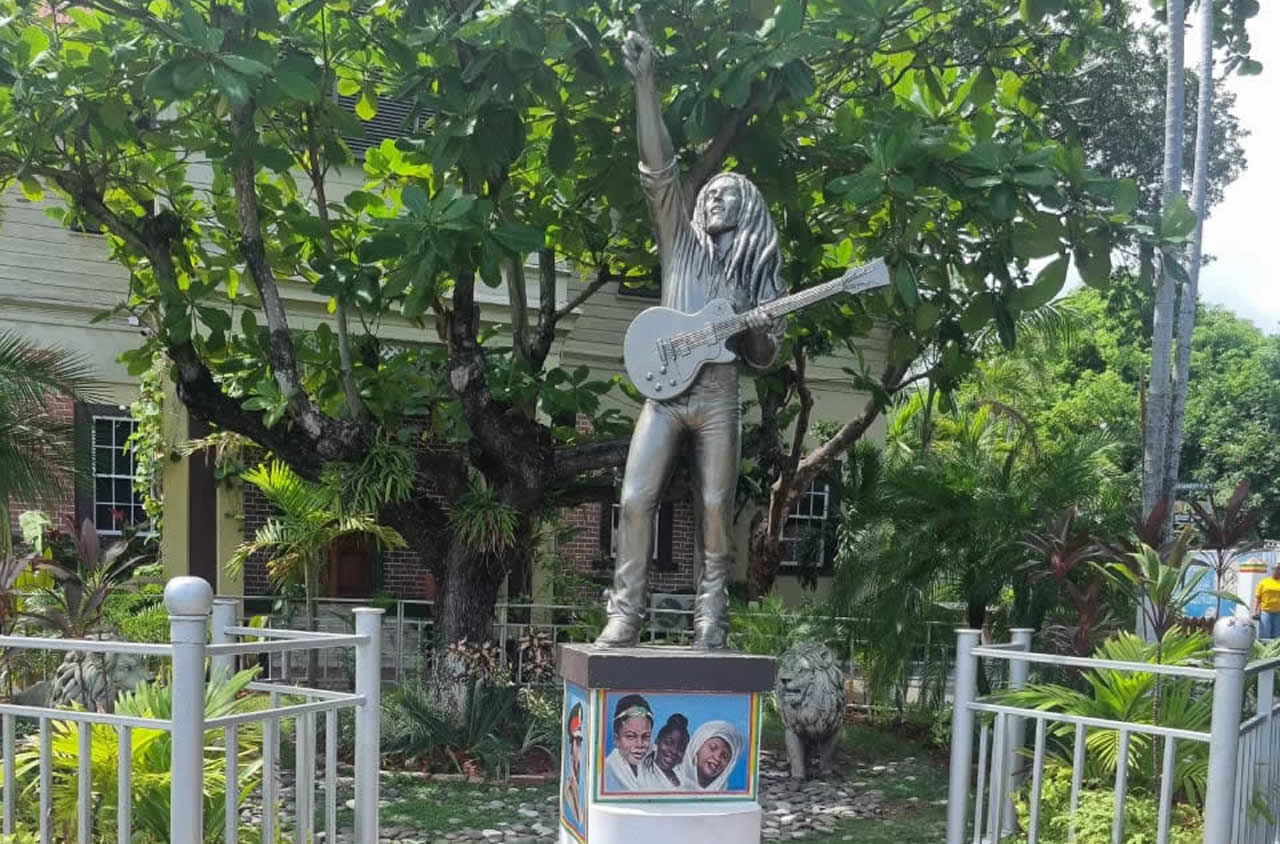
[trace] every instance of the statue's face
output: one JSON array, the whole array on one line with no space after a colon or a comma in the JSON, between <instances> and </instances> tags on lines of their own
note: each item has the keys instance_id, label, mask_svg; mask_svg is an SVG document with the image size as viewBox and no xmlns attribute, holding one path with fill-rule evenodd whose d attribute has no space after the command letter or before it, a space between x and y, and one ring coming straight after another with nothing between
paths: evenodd
<instances>
[{"instance_id":1,"label":"statue's face","mask_svg":"<svg viewBox=\"0 0 1280 844\"><path fill-rule=\"evenodd\" d=\"M739 187L735 180L727 178L716 178L703 189L701 198L707 234L716 235L734 228L739 224L743 198Z\"/></svg>"}]
</instances>

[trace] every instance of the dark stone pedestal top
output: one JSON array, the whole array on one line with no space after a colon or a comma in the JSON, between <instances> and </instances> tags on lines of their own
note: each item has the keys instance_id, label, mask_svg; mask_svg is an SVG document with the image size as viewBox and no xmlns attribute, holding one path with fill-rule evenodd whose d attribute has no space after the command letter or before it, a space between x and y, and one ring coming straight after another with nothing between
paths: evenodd
<instances>
[{"instance_id":1,"label":"dark stone pedestal top","mask_svg":"<svg viewBox=\"0 0 1280 844\"><path fill-rule=\"evenodd\" d=\"M725 650L702 651L680 646L646 646L630 648L604 648L583 644L563 644L558 648L558 667L561 678L587 689L614 689L660 691L727 692L743 693L772 691L775 679L775 659L770 657Z\"/></svg>"}]
</instances>

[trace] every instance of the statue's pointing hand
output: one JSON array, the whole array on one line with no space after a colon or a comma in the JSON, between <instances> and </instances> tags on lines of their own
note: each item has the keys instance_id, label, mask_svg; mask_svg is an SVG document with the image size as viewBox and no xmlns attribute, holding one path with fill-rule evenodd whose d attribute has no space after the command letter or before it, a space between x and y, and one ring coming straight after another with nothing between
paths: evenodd
<instances>
[{"instance_id":1,"label":"statue's pointing hand","mask_svg":"<svg viewBox=\"0 0 1280 844\"><path fill-rule=\"evenodd\" d=\"M622 49L625 66L634 79L653 78L656 62L656 54L650 41L643 35L634 31L629 31L623 43Z\"/></svg>"}]
</instances>

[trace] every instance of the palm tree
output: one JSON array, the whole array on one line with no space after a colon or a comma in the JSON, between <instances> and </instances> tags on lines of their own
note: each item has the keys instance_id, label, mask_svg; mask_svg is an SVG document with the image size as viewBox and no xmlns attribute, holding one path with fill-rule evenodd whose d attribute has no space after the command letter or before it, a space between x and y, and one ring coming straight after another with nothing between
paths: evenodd
<instances>
[{"instance_id":1,"label":"palm tree","mask_svg":"<svg viewBox=\"0 0 1280 844\"><path fill-rule=\"evenodd\" d=\"M1046 610L1044 590L1034 588L1026 568L1025 537L1046 515L1074 506L1091 516L1111 510L1119 473L1109 457L1114 443L1102 432L1088 432L1041 444L1027 420L1014 407L991 400L973 400L932 420L931 445L923 449L925 403L908 399L890 420L885 457L867 453L867 448L850 454L844 489L857 491L843 500L832 600L837 613L870 619L867 640L877 643L868 669L873 685L900 679L941 589L950 589L965 605L968 626L983 627L987 608L1006 587L1013 586L1015 622L1034 622Z\"/></svg>"},{"instance_id":2,"label":"palm tree","mask_svg":"<svg viewBox=\"0 0 1280 844\"><path fill-rule=\"evenodd\" d=\"M267 555L267 573L273 587L301 583L305 591L307 629L314 631L317 625L316 601L320 576L327 561L327 551L335 540L348 535L366 535L386 547L403 548L407 544L397 531L380 524L371 512L346 512L337 484L311 482L304 479L281 461L273 461L246 472L242 478L255 486L274 507L277 514L257 530L253 539L240 545L228 563L228 572L237 577L249 556L259 553ZM318 674L318 653L312 649L309 653L308 680L314 680Z\"/></svg>"},{"instance_id":3,"label":"palm tree","mask_svg":"<svg viewBox=\"0 0 1280 844\"><path fill-rule=\"evenodd\" d=\"M100 389L88 363L76 355L61 350L41 348L14 332L0 330L0 529L0 558L12 553L12 537L8 528L10 520L9 503L15 498L33 501L55 499L66 491L65 483L76 472L73 424L58 419L52 401L58 397L93 400Z\"/></svg>"}]
</instances>

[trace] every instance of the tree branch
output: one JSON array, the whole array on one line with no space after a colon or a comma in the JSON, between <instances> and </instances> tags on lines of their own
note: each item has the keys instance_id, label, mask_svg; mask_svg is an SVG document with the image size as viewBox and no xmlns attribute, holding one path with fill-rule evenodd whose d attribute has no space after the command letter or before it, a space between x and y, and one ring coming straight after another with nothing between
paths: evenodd
<instances>
[{"instance_id":1,"label":"tree branch","mask_svg":"<svg viewBox=\"0 0 1280 844\"><path fill-rule=\"evenodd\" d=\"M792 445L783 472L783 477L793 476L800 462L805 438L808 432L811 412L814 405L814 399L806 381L806 357L801 343L795 343L793 357L795 366L796 390L800 405L793 433Z\"/></svg>"},{"instance_id":2,"label":"tree branch","mask_svg":"<svg viewBox=\"0 0 1280 844\"><path fill-rule=\"evenodd\" d=\"M765 85L756 85L750 99L743 107L732 110L713 138L704 148L689 173L690 202L710 176L720 168L730 148L738 133L746 123L766 105Z\"/></svg>"},{"instance_id":3,"label":"tree branch","mask_svg":"<svg viewBox=\"0 0 1280 844\"><path fill-rule=\"evenodd\" d=\"M343 296L339 295L336 300L336 330L339 354L340 378L347 404L353 418L362 423L369 422L369 413L360 396L355 379L348 320L347 305ZM329 214L320 147L315 136L315 110L308 106L306 113L307 170L315 195L317 214L323 225L325 249L331 266L335 255L335 246Z\"/></svg>"},{"instance_id":4,"label":"tree branch","mask_svg":"<svg viewBox=\"0 0 1280 844\"><path fill-rule=\"evenodd\" d=\"M616 277L605 263L597 266L595 276L589 284L576 296L563 307L555 311L554 320L557 321L568 315L583 304L592 296L608 283L615 281Z\"/></svg>"},{"instance_id":5,"label":"tree branch","mask_svg":"<svg viewBox=\"0 0 1280 844\"><path fill-rule=\"evenodd\" d=\"M539 314L536 334L529 351L531 362L540 371L553 344L555 327L558 321L555 298L557 277L554 250L545 248L538 251L539 267Z\"/></svg>"},{"instance_id":6,"label":"tree branch","mask_svg":"<svg viewBox=\"0 0 1280 844\"><path fill-rule=\"evenodd\" d=\"M881 380L884 390L876 392L869 398L860 414L847 422L836 434L815 449L800 461L790 484L792 490L803 489L819 474L861 437L885 408L888 399L905 385L902 379L908 370L909 363L888 365Z\"/></svg>"},{"instance_id":7,"label":"tree branch","mask_svg":"<svg viewBox=\"0 0 1280 844\"><path fill-rule=\"evenodd\" d=\"M511 323L513 334L513 351L517 359L523 362L533 372L532 351L529 336L527 291L523 262L519 257L513 257L508 260L508 276L507 281Z\"/></svg>"},{"instance_id":8,"label":"tree branch","mask_svg":"<svg viewBox=\"0 0 1280 844\"><path fill-rule=\"evenodd\" d=\"M301 475L311 480L318 480L324 461L319 452L306 440L291 434L287 426L267 428L262 412L244 410L239 401L225 394L190 342L167 346L166 353L176 366L179 376L175 385L179 397L185 407L196 417L249 438L268 449Z\"/></svg>"},{"instance_id":9,"label":"tree branch","mask_svg":"<svg viewBox=\"0 0 1280 844\"><path fill-rule=\"evenodd\" d=\"M274 273L267 258L257 203L255 165L249 153L256 138L253 103L232 108L231 123L234 143L239 147L232 173L240 229L240 249L250 275L256 285L267 321L269 334L268 351L272 372L289 406L290 415L325 458L350 459L362 451L363 427L355 423L345 425L326 416L316 405L302 387L292 337Z\"/></svg>"},{"instance_id":10,"label":"tree branch","mask_svg":"<svg viewBox=\"0 0 1280 844\"><path fill-rule=\"evenodd\" d=\"M563 485L584 472L621 468L625 463L630 442L630 437L604 440L594 440L570 446L559 447L554 450L547 482L549 486Z\"/></svg>"}]
</instances>

